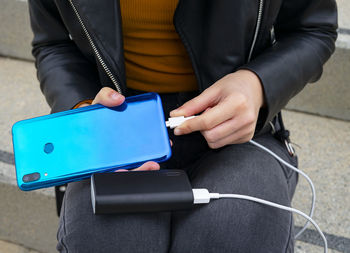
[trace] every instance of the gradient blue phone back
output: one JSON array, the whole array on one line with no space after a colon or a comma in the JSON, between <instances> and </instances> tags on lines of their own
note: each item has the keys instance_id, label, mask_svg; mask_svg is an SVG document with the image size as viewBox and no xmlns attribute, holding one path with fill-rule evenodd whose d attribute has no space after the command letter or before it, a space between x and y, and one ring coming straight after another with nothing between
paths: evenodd
<instances>
[{"instance_id":1,"label":"gradient blue phone back","mask_svg":"<svg viewBox=\"0 0 350 253\"><path fill-rule=\"evenodd\" d=\"M159 95L155 93L147 93L140 95L126 98L126 100L121 106L110 108L99 105L94 105L17 122L12 126L13 144L18 187L23 190L30 190L62 184L67 182L80 180L89 177L92 173L109 171L117 169L135 167L147 161L163 162L171 157L171 148L165 123L161 101Z\"/></svg>"}]
</instances>

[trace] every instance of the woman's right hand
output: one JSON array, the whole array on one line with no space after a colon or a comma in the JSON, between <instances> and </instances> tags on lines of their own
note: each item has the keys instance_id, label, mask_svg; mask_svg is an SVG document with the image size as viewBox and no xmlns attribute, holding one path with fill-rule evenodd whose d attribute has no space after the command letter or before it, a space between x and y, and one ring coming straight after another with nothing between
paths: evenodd
<instances>
[{"instance_id":1,"label":"woman's right hand","mask_svg":"<svg viewBox=\"0 0 350 253\"><path fill-rule=\"evenodd\" d=\"M121 105L125 100L125 97L114 90L110 88L106 87L103 87L98 93L94 99L92 103L93 104L101 104L108 107L112 107ZM141 166L135 169L132 170L135 171L142 171L157 170L161 169L158 163L152 161L148 161ZM79 108L82 107L88 106L91 104L85 103L84 103L79 106ZM126 170L117 170L117 172L122 171L128 171Z\"/></svg>"}]
</instances>

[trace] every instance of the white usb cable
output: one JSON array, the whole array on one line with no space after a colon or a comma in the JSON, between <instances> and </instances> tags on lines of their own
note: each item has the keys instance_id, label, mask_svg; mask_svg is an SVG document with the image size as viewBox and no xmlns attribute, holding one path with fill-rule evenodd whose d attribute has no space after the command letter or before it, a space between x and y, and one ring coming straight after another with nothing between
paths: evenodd
<instances>
[{"instance_id":1,"label":"white usb cable","mask_svg":"<svg viewBox=\"0 0 350 253\"><path fill-rule=\"evenodd\" d=\"M174 117L168 118L168 121L166 121L166 127L170 127L170 129L174 129L176 127L180 125L186 121L195 117L197 116L183 117L185 116L180 116L178 117Z\"/></svg>"},{"instance_id":2,"label":"white usb cable","mask_svg":"<svg viewBox=\"0 0 350 253\"><path fill-rule=\"evenodd\" d=\"M324 242L324 253L328 253L328 247L326 238L321 230L315 221L310 217L304 213L296 209L265 200L250 196L243 195L237 194L231 194L209 193L208 189L201 188L203 189L193 189L194 203L195 204L205 204L210 202L211 200L216 199L228 198L248 200L280 209L299 214L312 223L322 238Z\"/></svg>"},{"instance_id":3,"label":"white usb cable","mask_svg":"<svg viewBox=\"0 0 350 253\"><path fill-rule=\"evenodd\" d=\"M313 225L317 225L312 219L314 211L316 198L315 188L312 181L308 175L302 171L285 161L276 154L269 149L258 143L252 140L248 141L253 145L259 148L268 153L280 162L289 168L305 177L309 184L311 189L312 195L312 201L310 211L308 216L300 211L293 208L287 207L281 208L281 209L289 211L298 213L306 218L307 220L302 229L295 235L295 239L299 237L306 229L310 221ZM193 116L187 117L182 116L178 117L169 118L166 122L166 126L172 129L180 125L184 122L197 116ZM195 204L205 203L209 203L210 199L208 200L205 192L202 192L205 198L201 198L201 191L196 191L197 197L195 199ZM249 198L254 198L248 200L254 201L265 204L273 202L257 199L256 198L242 195L233 195L237 197L238 196L242 196ZM275 207L281 207L281 205L273 203ZM327 250L327 240L325 243L326 247L325 253ZM325 238L323 235L324 239L325 240Z\"/></svg>"},{"instance_id":4,"label":"white usb cable","mask_svg":"<svg viewBox=\"0 0 350 253\"><path fill-rule=\"evenodd\" d=\"M249 142L259 148L263 150L271 155L280 162L289 168L302 175L308 182L311 188L312 196L311 208L310 209L309 215L312 219L313 215L315 206L316 196L315 188L312 181L308 175L307 174L288 163L286 162L276 154L267 148L260 144L252 140L249 141ZM309 223L308 219L307 221L302 228L295 236L295 239L299 237L306 229Z\"/></svg>"}]
</instances>

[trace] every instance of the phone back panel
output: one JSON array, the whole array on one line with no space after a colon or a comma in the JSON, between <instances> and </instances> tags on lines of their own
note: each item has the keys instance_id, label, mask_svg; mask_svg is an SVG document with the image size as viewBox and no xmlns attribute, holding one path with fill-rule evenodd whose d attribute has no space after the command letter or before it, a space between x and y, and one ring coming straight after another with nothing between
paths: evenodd
<instances>
[{"instance_id":1,"label":"phone back panel","mask_svg":"<svg viewBox=\"0 0 350 253\"><path fill-rule=\"evenodd\" d=\"M12 128L16 170L18 186L23 190L28 190L57 185L89 177L92 173L109 171L122 168L131 168L150 160L160 162L167 160L171 155L171 150L163 113L160 97L155 93L148 93L127 98L121 106L110 108L99 105L95 105L40 117L16 122Z\"/></svg>"}]
</instances>

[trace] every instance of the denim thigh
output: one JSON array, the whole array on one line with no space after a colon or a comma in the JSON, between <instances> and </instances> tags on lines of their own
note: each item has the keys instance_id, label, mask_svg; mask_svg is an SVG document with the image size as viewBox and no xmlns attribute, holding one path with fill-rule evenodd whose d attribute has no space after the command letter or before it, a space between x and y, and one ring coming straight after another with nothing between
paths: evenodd
<instances>
[{"instance_id":1,"label":"denim thigh","mask_svg":"<svg viewBox=\"0 0 350 253\"><path fill-rule=\"evenodd\" d=\"M110 215L93 215L90 196L90 184L88 180L78 182L70 183L67 188L62 208L58 233L58 242L57 249L61 252L167 252L175 253L182 252L293 252L293 221L290 213L243 200L217 200L208 205L200 206L188 211L140 214ZM210 150L200 132L184 136L175 136L169 130L169 136L173 143L171 159L161 165L161 169L183 169L187 171L194 188L204 187L213 192L245 194L258 197L285 205L290 205L297 181L297 175L289 169L282 165L269 155L249 144L230 145L216 150ZM284 159L296 165L296 159L289 156L284 146L270 134L265 134L255 140L274 151ZM166 119L171 111L197 94L195 92L185 94L166 94L161 96Z\"/></svg>"},{"instance_id":2,"label":"denim thigh","mask_svg":"<svg viewBox=\"0 0 350 253\"><path fill-rule=\"evenodd\" d=\"M233 199L221 199L213 201L207 205L197 206L192 210L172 213L171 253L190 252L274 252L278 253L285 252L293 252L294 246L294 235L292 214L282 210L245 200ZM290 206L298 178L295 172L281 164L271 156L252 145L248 144L230 145L217 150L210 150L199 159L194 165L187 169L193 188L207 188L210 192L243 194L260 198L284 205ZM297 161L295 157L290 157L285 147L269 133L256 139L256 141L271 149L285 160L296 165Z\"/></svg>"}]
</instances>

